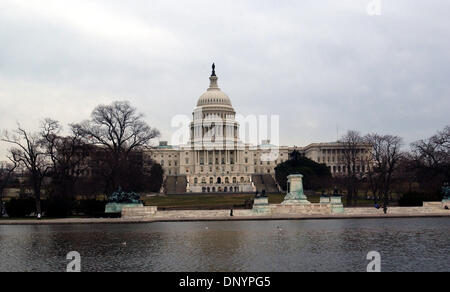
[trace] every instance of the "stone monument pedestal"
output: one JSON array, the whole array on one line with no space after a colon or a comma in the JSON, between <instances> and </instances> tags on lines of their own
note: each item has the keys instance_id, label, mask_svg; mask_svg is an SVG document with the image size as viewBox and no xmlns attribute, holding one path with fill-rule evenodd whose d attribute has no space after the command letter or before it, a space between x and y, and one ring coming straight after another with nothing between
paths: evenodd
<instances>
[{"instance_id":1,"label":"stone monument pedestal","mask_svg":"<svg viewBox=\"0 0 450 292\"><path fill-rule=\"evenodd\" d=\"M447 206L449 209L450 207L450 198L444 198L442 201L443 208L445 208Z\"/></svg>"},{"instance_id":2,"label":"stone monument pedestal","mask_svg":"<svg viewBox=\"0 0 450 292\"><path fill-rule=\"evenodd\" d=\"M280 205L309 205L311 204L307 199L306 195L304 194L303 185L302 181L303 175L299 174L295 174L293 175L289 175L288 178L288 193L285 198L282 204Z\"/></svg>"},{"instance_id":3,"label":"stone monument pedestal","mask_svg":"<svg viewBox=\"0 0 450 292\"><path fill-rule=\"evenodd\" d=\"M124 208L145 207L144 206L142 203L134 204L136 203L107 203L105 207L105 213L108 214L120 214Z\"/></svg>"},{"instance_id":4,"label":"stone monument pedestal","mask_svg":"<svg viewBox=\"0 0 450 292\"><path fill-rule=\"evenodd\" d=\"M321 196L320 199L320 204L330 204L330 197L325 196Z\"/></svg>"},{"instance_id":5,"label":"stone monument pedestal","mask_svg":"<svg viewBox=\"0 0 450 292\"><path fill-rule=\"evenodd\" d=\"M255 213L260 214L267 213L271 213L271 210L268 202L268 198L266 197L258 197L254 199L254 202L252 211Z\"/></svg>"},{"instance_id":6,"label":"stone monument pedestal","mask_svg":"<svg viewBox=\"0 0 450 292\"><path fill-rule=\"evenodd\" d=\"M342 197L340 196L333 196L331 197L330 198L331 210L332 214L341 214L345 212L342 201Z\"/></svg>"},{"instance_id":7,"label":"stone monument pedestal","mask_svg":"<svg viewBox=\"0 0 450 292\"><path fill-rule=\"evenodd\" d=\"M444 183L444 184L442 188L442 193L443 197L442 204L443 208L450 208L450 184L448 182Z\"/></svg>"}]
</instances>

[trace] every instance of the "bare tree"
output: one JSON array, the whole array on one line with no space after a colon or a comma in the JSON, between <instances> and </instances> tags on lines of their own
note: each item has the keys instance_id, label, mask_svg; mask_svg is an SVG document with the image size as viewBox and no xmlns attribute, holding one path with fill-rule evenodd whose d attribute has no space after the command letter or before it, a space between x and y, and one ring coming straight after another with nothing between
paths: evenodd
<instances>
[{"instance_id":1,"label":"bare tree","mask_svg":"<svg viewBox=\"0 0 450 292\"><path fill-rule=\"evenodd\" d=\"M346 172L342 179L344 185L347 190L347 204L349 205L356 204L359 188L360 183L360 179L358 169L363 161L361 159L361 154L360 150L362 145L364 141L360 133L356 131L349 131L338 141L343 144L343 161L345 165Z\"/></svg>"},{"instance_id":2,"label":"bare tree","mask_svg":"<svg viewBox=\"0 0 450 292\"><path fill-rule=\"evenodd\" d=\"M417 158L425 165L432 168L438 168L443 165L450 164L450 126L447 126L444 130L437 133L437 134L426 140L421 140L412 144L413 149L413 153L415 153Z\"/></svg>"},{"instance_id":3,"label":"bare tree","mask_svg":"<svg viewBox=\"0 0 450 292\"><path fill-rule=\"evenodd\" d=\"M3 214L3 201L4 191L8 186L10 182L11 177L18 165L15 161L12 161L12 163L1 162L0 165L0 218Z\"/></svg>"},{"instance_id":4,"label":"bare tree","mask_svg":"<svg viewBox=\"0 0 450 292\"><path fill-rule=\"evenodd\" d=\"M371 156L370 158L371 162L368 171L369 184L376 201L379 197L383 197L384 202L387 206L388 201L388 197L391 187L393 175L402 157L403 153L401 151L402 141L401 137L389 135L369 134L364 137L365 141L372 146Z\"/></svg>"},{"instance_id":5,"label":"bare tree","mask_svg":"<svg viewBox=\"0 0 450 292\"><path fill-rule=\"evenodd\" d=\"M435 135L425 140L421 140L411 144L412 151L412 155L416 165L417 175L416 179L420 182L423 188L429 190L430 188L437 192L445 181L450 181L450 126L446 126L444 130L439 132Z\"/></svg>"},{"instance_id":6,"label":"bare tree","mask_svg":"<svg viewBox=\"0 0 450 292\"><path fill-rule=\"evenodd\" d=\"M82 139L79 133L75 132L68 136L62 136L61 134L62 128L58 121L57 121L48 118L43 121L41 129L41 135L43 139L44 146L52 163L52 170L50 174L51 178L52 193L57 193L62 196L66 196L75 195L76 189L76 183L83 171L87 169L86 159L88 154L87 145L82 142Z\"/></svg>"},{"instance_id":7,"label":"bare tree","mask_svg":"<svg viewBox=\"0 0 450 292\"><path fill-rule=\"evenodd\" d=\"M104 154L104 161L108 166L108 173L105 174L109 191L118 187L118 182L121 171L123 165L127 163L130 153L148 145L152 139L158 137L160 134L158 130L150 127L143 119L143 114L137 112L137 109L131 106L129 102L116 101L109 105L100 105L95 108L91 115L91 120L85 121L79 124L73 124L72 127L73 132L79 133L86 143L102 147Z\"/></svg>"},{"instance_id":8,"label":"bare tree","mask_svg":"<svg viewBox=\"0 0 450 292\"><path fill-rule=\"evenodd\" d=\"M29 172L31 185L36 205L36 214L39 218L42 212L41 207L41 191L44 178L46 177L51 168L51 164L43 142L39 133L29 133L18 124L18 128L12 133L5 131L0 140L10 144L14 147L9 150L10 154L9 159L22 166Z\"/></svg>"},{"instance_id":9,"label":"bare tree","mask_svg":"<svg viewBox=\"0 0 450 292\"><path fill-rule=\"evenodd\" d=\"M404 151L402 155L395 170L394 175L396 182L395 188L397 193L402 194L409 193L415 190L416 186L415 182L417 182L416 177L416 165L414 157L411 152Z\"/></svg>"}]
</instances>

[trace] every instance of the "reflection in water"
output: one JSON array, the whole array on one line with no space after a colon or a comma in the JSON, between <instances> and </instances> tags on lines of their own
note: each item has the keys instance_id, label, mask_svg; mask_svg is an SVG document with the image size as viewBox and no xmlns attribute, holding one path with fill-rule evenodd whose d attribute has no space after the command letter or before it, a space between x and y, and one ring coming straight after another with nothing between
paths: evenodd
<instances>
[{"instance_id":1,"label":"reflection in water","mask_svg":"<svg viewBox=\"0 0 450 292\"><path fill-rule=\"evenodd\" d=\"M71 251L77 251L82 255L82 271L292 271L365 271L367 263L366 256L369 251L379 251L382 256L382 271L450 271L450 220L446 218L429 218L422 219L321 220L295 221L205 222L191 222L109 225L4 226L0 226L0 271L65 271L67 263L66 254Z\"/></svg>"}]
</instances>

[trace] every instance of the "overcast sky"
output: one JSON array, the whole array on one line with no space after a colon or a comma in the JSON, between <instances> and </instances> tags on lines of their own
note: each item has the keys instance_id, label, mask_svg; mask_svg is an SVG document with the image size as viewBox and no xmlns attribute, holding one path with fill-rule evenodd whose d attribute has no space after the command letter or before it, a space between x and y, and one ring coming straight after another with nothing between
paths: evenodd
<instances>
[{"instance_id":1,"label":"overcast sky","mask_svg":"<svg viewBox=\"0 0 450 292\"><path fill-rule=\"evenodd\" d=\"M382 0L381 16L369 16L366 7L373 0L249 1L238 0L214 1L92 0L60 1L0 0L0 129L13 129L18 121L26 128L33 129L44 117L52 117L66 124L87 119L95 105L116 100L128 100L146 115L148 123L161 130L163 139L169 139L175 130L169 123L175 114L191 115L198 98L208 88L211 63L215 61L220 86L230 97L238 114L280 114L280 144L303 146L313 142L336 141L337 128L342 135L347 129L400 135L408 143L430 136L450 123L450 1L396 0ZM0 160L5 157L7 146L0 143Z\"/></svg>"}]
</instances>

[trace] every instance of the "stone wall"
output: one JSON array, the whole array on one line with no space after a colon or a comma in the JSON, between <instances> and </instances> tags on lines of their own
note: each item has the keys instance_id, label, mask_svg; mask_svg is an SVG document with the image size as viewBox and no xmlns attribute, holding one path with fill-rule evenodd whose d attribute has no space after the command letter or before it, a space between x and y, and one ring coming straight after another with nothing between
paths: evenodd
<instances>
[{"instance_id":1,"label":"stone wall","mask_svg":"<svg viewBox=\"0 0 450 292\"><path fill-rule=\"evenodd\" d=\"M415 214L419 215L426 214L435 214L446 213L443 202L424 202L422 207L388 207L387 212L389 214L399 215L406 214L410 214L408 215ZM356 208L345 208L345 214L350 215L359 215L363 214L372 215L379 215L384 214L383 208L377 209L372 207L370 208Z\"/></svg>"},{"instance_id":2,"label":"stone wall","mask_svg":"<svg viewBox=\"0 0 450 292\"><path fill-rule=\"evenodd\" d=\"M268 205L263 208L249 209L243 209L233 210L233 217L281 217L285 215L289 217L295 216L322 215L328 216L343 215L350 217L367 216L384 216L383 209L377 209L372 207L362 208L357 207L353 208L345 208L344 214L335 214L332 204L322 204L277 205ZM127 219L191 219L206 219L225 218L230 217L230 210L196 210L174 211L158 211L156 207L136 207L132 208L124 208L122 211L122 218ZM416 215L434 215L439 214L446 215L450 215L450 211L444 209L445 204L440 202L424 202L424 207L388 207L388 215L403 215L407 216Z\"/></svg>"},{"instance_id":3,"label":"stone wall","mask_svg":"<svg viewBox=\"0 0 450 292\"><path fill-rule=\"evenodd\" d=\"M442 202L423 202L423 207L426 208L431 209L429 208L436 209L443 209L445 208L445 204Z\"/></svg>"},{"instance_id":4,"label":"stone wall","mask_svg":"<svg viewBox=\"0 0 450 292\"><path fill-rule=\"evenodd\" d=\"M271 214L274 215L292 214L305 215L327 215L332 214L331 204L300 204L298 205L270 205L271 209Z\"/></svg>"},{"instance_id":5,"label":"stone wall","mask_svg":"<svg viewBox=\"0 0 450 292\"><path fill-rule=\"evenodd\" d=\"M151 206L149 207L126 207L122 209L121 217L125 219L143 219L147 218L154 217L157 212L157 207L153 207Z\"/></svg>"},{"instance_id":6,"label":"stone wall","mask_svg":"<svg viewBox=\"0 0 450 292\"><path fill-rule=\"evenodd\" d=\"M225 217L229 217L230 215L230 210L186 210L184 211L159 211L155 214L154 218L180 219L187 218L185 219L198 218L208 218Z\"/></svg>"}]
</instances>

